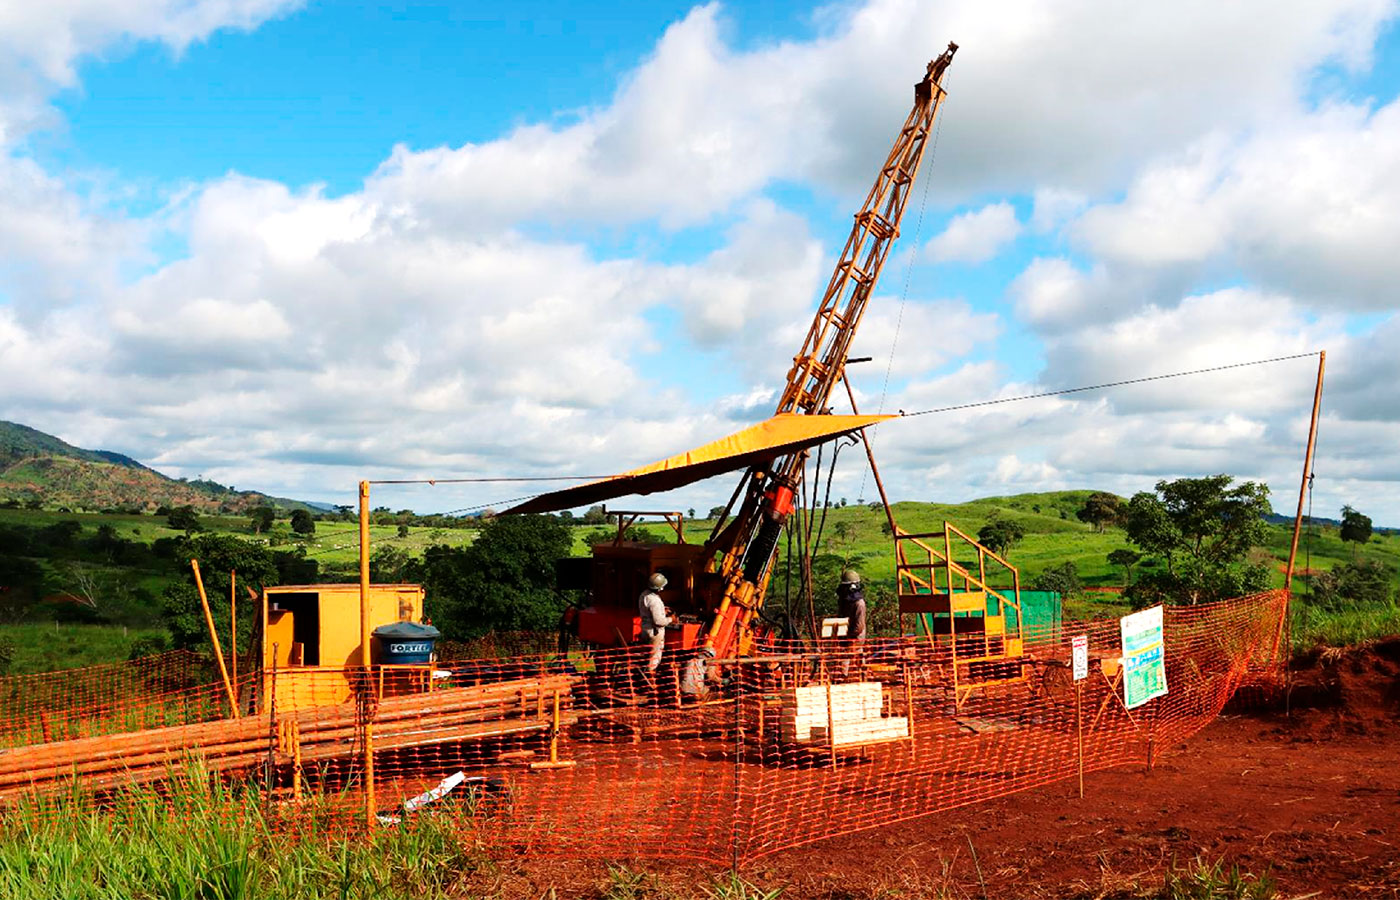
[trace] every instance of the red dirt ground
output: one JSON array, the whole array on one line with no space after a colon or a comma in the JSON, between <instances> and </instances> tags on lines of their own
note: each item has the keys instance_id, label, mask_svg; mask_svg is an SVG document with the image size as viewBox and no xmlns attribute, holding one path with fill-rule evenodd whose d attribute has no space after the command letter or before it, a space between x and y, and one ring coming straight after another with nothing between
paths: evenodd
<instances>
[{"instance_id":1,"label":"red dirt ground","mask_svg":"<svg viewBox=\"0 0 1400 900\"><path fill-rule=\"evenodd\" d=\"M782 897L868 898L885 897L1128 897L1159 891L1165 871L1198 858L1273 877L1281 897L1400 897L1400 641L1398 637L1360 651L1316 653L1298 663L1289 716L1281 710L1228 713L1182 746L1163 754L1155 768L1125 767L1086 775L1084 800L1069 781L956 810L773 854L740 870L746 880L765 889L782 888ZM484 889L510 895L603 896L610 879L603 863L523 860L496 871ZM638 896L706 896L701 886L715 883L716 869L651 861L629 866L647 877Z\"/></svg>"}]
</instances>

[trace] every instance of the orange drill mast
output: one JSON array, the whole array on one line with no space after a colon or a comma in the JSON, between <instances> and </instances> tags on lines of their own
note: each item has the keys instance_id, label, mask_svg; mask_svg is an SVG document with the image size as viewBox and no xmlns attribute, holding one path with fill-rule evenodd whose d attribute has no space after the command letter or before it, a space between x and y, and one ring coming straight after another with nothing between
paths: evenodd
<instances>
[{"instance_id":1,"label":"orange drill mast","mask_svg":"<svg viewBox=\"0 0 1400 900\"><path fill-rule=\"evenodd\" d=\"M915 87L914 105L858 214L802 347L794 359L776 413L815 415L827 413L830 394L844 376L850 346L895 238L945 92L941 83L958 45L950 43L944 53L928 65L925 77ZM749 470L740 486L744 498L732 519L721 518L705 548L712 570L723 579L723 590L703 643L721 657L748 651L754 620L763 603L782 528L792 512L809 452L803 449Z\"/></svg>"}]
</instances>

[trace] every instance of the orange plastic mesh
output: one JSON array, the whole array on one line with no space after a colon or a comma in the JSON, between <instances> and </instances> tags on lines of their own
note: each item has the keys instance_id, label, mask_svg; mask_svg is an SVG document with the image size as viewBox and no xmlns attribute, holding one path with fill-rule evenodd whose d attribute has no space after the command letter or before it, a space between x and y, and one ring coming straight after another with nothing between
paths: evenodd
<instances>
[{"instance_id":1,"label":"orange plastic mesh","mask_svg":"<svg viewBox=\"0 0 1400 900\"><path fill-rule=\"evenodd\" d=\"M1120 638L1117 618L1069 623L1027 636L1024 657L968 663L976 639L953 648L944 640L921 638L872 639L859 648L847 643L772 645L752 660L718 661L704 701L680 696L687 655L669 653L653 680L643 676L641 648L440 661L434 666L356 670L296 668L248 676L236 686L245 717L231 721L220 683L165 694L161 702L180 710L168 727L41 743L0 750L0 805L30 791L71 790L71 775L98 797L124 783L161 781L193 751L220 777L257 783L278 827L296 831L312 799L350 830L364 823L365 740L372 740L376 813L384 824L450 807L467 829L502 851L615 858L664 856L730 863L854 831L883 826L1074 777L1082 757L1084 771L1149 764L1209 723L1240 686L1282 678L1281 627L1288 596L1273 592L1213 605L1165 610L1167 695L1128 711L1114 673ZM1071 637L1089 636L1090 676L1076 684L1069 671ZM421 805L410 800L450 779L451 791ZM109 705L71 710L67 722L119 708Z\"/></svg>"},{"instance_id":2,"label":"orange plastic mesh","mask_svg":"<svg viewBox=\"0 0 1400 900\"><path fill-rule=\"evenodd\" d=\"M127 662L40 673L0 677L0 748L54 740L83 733L109 733L165 723L173 716L172 704L179 708L191 692L217 677L213 661L189 650L177 650Z\"/></svg>"}]
</instances>

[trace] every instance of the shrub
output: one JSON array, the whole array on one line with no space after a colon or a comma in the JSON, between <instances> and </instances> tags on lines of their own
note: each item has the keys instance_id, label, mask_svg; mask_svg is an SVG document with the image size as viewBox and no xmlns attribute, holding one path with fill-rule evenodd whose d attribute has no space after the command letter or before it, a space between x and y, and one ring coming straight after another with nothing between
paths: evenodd
<instances>
[{"instance_id":1,"label":"shrub","mask_svg":"<svg viewBox=\"0 0 1400 900\"><path fill-rule=\"evenodd\" d=\"M1389 605L1391 601L1391 580L1394 573L1380 563L1364 560L1345 564L1311 578L1308 602L1325 609L1336 610L1350 605L1367 606Z\"/></svg>"},{"instance_id":2,"label":"shrub","mask_svg":"<svg viewBox=\"0 0 1400 900\"><path fill-rule=\"evenodd\" d=\"M1033 583L1036 590L1057 592L1063 597L1073 597L1081 593L1083 585L1074 562L1067 561L1059 565L1048 568L1035 578Z\"/></svg>"},{"instance_id":3,"label":"shrub","mask_svg":"<svg viewBox=\"0 0 1400 900\"><path fill-rule=\"evenodd\" d=\"M167 652L170 648L169 638L163 634L155 634L141 637L134 641L128 654L128 660L135 660Z\"/></svg>"}]
</instances>

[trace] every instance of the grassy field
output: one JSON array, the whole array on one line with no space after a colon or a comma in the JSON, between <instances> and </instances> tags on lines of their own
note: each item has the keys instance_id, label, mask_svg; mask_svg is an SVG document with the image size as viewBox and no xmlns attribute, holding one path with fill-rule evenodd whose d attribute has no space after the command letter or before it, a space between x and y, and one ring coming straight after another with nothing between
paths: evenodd
<instances>
[{"instance_id":1,"label":"grassy field","mask_svg":"<svg viewBox=\"0 0 1400 900\"><path fill-rule=\"evenodd\" d=\"M1099 589L1065 602L1066 615L1074 618L1120 614L1125 609L1114 590L1124 585L1124 573L1107 562L1109 552L1129 545L1121 529L1097 533L1074 517L1089 491L1071 491L987 498L959 504L904 502L895 505L896 521L906 532L938 532L946 519L971 536L992 519L1010 519L1021 525L1027 534L1007 555L1020 570L1022 587L1029 587L1046 568L1073 561L1085 586ZM130 628L82 625L0 626L0 639L8 638L17 648L10 672L25 672L125 659L133 641L153 631L135 620ZM279 549L301 548L321 565L323 581L351 577L358 557L357 525L353 522L322 520L310 538L293 535L286 520L278 521L268 535L252 535L247 517L201 516L201 523L208 532L265 542ZM875 584L893 585L894 544L883 532L884 512L865 505L828 509L820 552L833 554ZM1302 647L1319 640L1340 644L1400 630L1400 613L1394 608L1325 613L1300 606L1294 632ZM71 514L0 508L0 524L42 528L61 520L77 521L86 536L109 524L120 537L147 544L184 534L168 527L164 517L136 515ZM1304 533L1298 563L1323 572L1356 558L1370 560L1400 571L1400 534L1377 534L1362 548L1341 542L1335 527L1316 527ZM476 538L476 530L409 526L407 536L399 537L397 524L371 526L371 547L393 547L416 557L433 544L464 546ZM1290 534L1289 527L1273 524L1256 556L1271 568L1273 584L1281 587ZM184 577L183 569L122 569L96 564L97 570L121 575L156 598L170 581ZM608 525L574 525L574 555L587 555L589 540L608 533ZM687 520L683 532L688 542L703 543L714 525L713 520ZM644 525L657 540L672 534L663 522ZM44 561L56 585L63 588L62 571ZM1306 580L1296 585L1300 595L1306 595Z\"/></svg>"},{"instance_id":2,"label":"grassy field","mask_svg":"<svg viewBox=\"0 0 1400 900\"><path fill-rule=\"evenodd\" d=\"M248 516L200 515L199 520L205 533L234 535L244 539L282 549L304 548L308 556L320 560L324 568L351 568L358 562L358 523L330 520L317 522L315 534L305 537L293 533L287 520L277 520L269 533L253 534ZM61 513L43 510L0 509L0 525L13 524L37 529L64 520L77 521L89 534L102 525L110 525L120 538L150 544L159 539L183 537L184 532L169 527L164 516L81 513ZM408 537L399 538L397 525L371 525L371 546L394 546L419 556L425 548L434 544L460 546L469 543L477 532L473 529L444 529L410 526Z\"/></svg>"},{"instance_id":3,"label":"grassy field","mask_svg":"<svg viewBox=\"0 0 1400 900\"><path fill-rule=\"evenodd\" d=\"M216 900L444 900L451 898L576 897L598 900L778 900L788 889L770 874L692 867L682 881L674 871L662 879L648 864L579 866L580 874L540 878L527 867L494 861L474 835L470 802L447 802L368 834L350 834L330 801L304 801L293 808L265 803L254 790L227 787L192 765L173 777L170 791L130 788L98 809L77 794L15 806L0 813L0 896L38 900L114 900L118 898L197 898ZM1131 889L1111 896L1184 900L1271 900L1279 895L1268 876L1254 876L1222 863L1199 859L1170 865L1163 874L1131 879ZM933 888L917 896L953 898L967 895L944 879L891 877L891 889L872 893L833 890L832 896L903 897L910 883ZM290 810L295 821L280 821Z\"/></svg>"},{"instance_id":4,"label":"grassy field","mask_svg":"<svg viewBox=\"0 0 1400 900\"><path fill-rule=\"evenodd\" d=\"M163 637L166 631L157 628L141 629L120 626L59 623L25 623L0 625L0 638L9 642L13 649L13 657L7 673L18 674L41 672L103 664L127 659L135 642L145 637Z\"/></svg>"}]
</instances>

